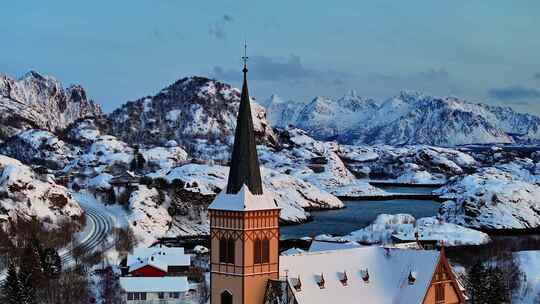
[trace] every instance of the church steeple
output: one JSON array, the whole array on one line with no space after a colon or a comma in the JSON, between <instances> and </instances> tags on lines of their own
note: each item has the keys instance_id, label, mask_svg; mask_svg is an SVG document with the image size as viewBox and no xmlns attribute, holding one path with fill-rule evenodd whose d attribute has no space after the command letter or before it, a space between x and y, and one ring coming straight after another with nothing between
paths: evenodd
<instances>
[{"instance_id":1,"label":"church steeple","mask_svg":"<svg viewBox=\"0 0 540 304\"><path fill-rule=\"evenodd\" d=\"M250 100L247 81L247 60L246 47L245 45L243 60L244 60L243 75L243 83L235 133L234 145L232 151L231 161L226 193L231 194L235 194L239 192L243 185L247 186L252 194L257 195L263 194L262 184L256 147L256 143L252 118L250 104Z\"/></svg>"}]
</instances>

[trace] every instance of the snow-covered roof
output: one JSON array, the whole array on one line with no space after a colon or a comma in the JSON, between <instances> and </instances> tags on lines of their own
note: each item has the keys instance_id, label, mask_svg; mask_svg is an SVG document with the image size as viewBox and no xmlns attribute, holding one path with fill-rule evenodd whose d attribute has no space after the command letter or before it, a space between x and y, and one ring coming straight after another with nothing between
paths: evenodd
<instances>
[{"instance_id":1,"label":"snow-covered roof","mask_svg":"<svg viewBox=\"0 0 540 304\"><path fill-rule=\"evenodd\" d=\"M128 272L132 272L136 270L140 269L146 266L150 266L161 270L165 272L169 271L168 270L168 264L162 261L150 258L145 258L136 261L132 264L129 265L129 269Z\"/></svg>"},{"instance_id":2,"label":"snow-covered roof","mask_svg":"<svg viewBox=\"0 0 540 304\"><path fill-rule=\"evenodd\" d=\"M373 246L350 249L304 253L280 257L280 276L288 275L288 281L299 304L338 303L342 304L357 303L359 299L366 303L395 304L406 304L421 303L427 291L440 256L438 251L391 249ZM410 284L409 277L411 273L416 277L414 283ZM300 277L300 288L296 290L297 283ZM318 285L323 280L324 289ZM346 285L341 281L346 276ZM370 275L366 282L366 273Z\"/></svg>"},{"instance_id":3,"label":"snow-covered roof","mask_svg":"<svg viewBox=\"0 0 540 304\"><path fill-rule=\"evenodd\" d=\"M283 256L286 255L290 255L303 253L306 251L304 250L296 247L292 247L280 253L282 254L279 254Z\"/></svg>"},{"instance_id":4,"label":"snow-covered roof","mask_svg":"<svg viewBox=\"0 0 540 304\"><path fill-rule=\"evenodd\" d=\"M361 245L356 242L342 242L324 241L314 240L311 244L308 251L310 252L325 251L333 250L348 249L361 247Z\"/></svg>"},{"instance_id":5,"label":"snow-covered roof","mask_svg":"<svg viewBox=\"0 0 540 304\"><path fill-rule=\"evenodd\" d=\"M167 271L167 266L189 266L191 261L190 259L190 255L185 254L183 247L168 247L159 245L161 246L145 248L147 247L139 247L134 249L133 254L128 255L127 262L130 271L149 265Z\"/></svg>"},{"instance_id":6,"label":"snow-covered roof","mask_svg":"<svg viewBox=\"0 0 540 304\"><path fill-rule=\"evenodd\" d=\"M124 291L129 292L184 292L188 291L189 287L187 277L120 277L120 285Z\"/></svg>"},{"instance_id":7,"label":"snow-covered roof","mask_svg":"<svg viewBox=\"0 0 540 304\"><path fill-rule=\"evenodd\" d=\"M264 210L279 209L278 205L269 193L264 193L260 195L253 195L246 185L244 185L237 194L229 194L224 191L220 192L208 208L214 210L241 211L249 211Z\"/></svg>"}]
</instances>

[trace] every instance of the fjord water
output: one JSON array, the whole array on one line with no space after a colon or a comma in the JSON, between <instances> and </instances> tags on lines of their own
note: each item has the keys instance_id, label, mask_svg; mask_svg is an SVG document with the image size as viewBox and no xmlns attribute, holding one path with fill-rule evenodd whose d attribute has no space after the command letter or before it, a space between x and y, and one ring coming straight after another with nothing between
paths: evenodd
<instances>
[{"instance_id":1,"label":"fjord water","mask_svg":"<svg viewBox=\"0 0 540 304\"><path fill-rule=\"evenodd\" d=\"M298 238L306 236L315 236L321 234L344 235L367 226L380 214L390 214L405 213L413 215L415 218L435 216L441 203L429 200L401 199L393 200L377 200L355 201L344 201L346 208L333 210L310 212L314 221L298 225L280 227L281 238ZM399 193L406 193L410 194L414 193L423 194L430 193L436 188L430 187L383 186L383 189L388 192Z\"/></svg>"}]
</instances>

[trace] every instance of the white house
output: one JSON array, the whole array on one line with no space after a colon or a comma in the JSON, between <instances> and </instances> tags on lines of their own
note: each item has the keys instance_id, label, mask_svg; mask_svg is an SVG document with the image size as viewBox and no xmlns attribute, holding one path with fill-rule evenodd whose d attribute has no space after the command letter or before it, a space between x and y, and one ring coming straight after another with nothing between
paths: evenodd
<instances>
[{"instance_id":1,"label":"white house","mask_svg":"<svg viewBox=\"0 0 540 304\"><path fill-rule=\"evenodd\" d=\"M188 296L189 286L188 281L186 277L120 277L120 285L123 291L123 301L128 304L176 304L185 303Z\"/></svg>"},{"instance_id":2,"label":"white house","mask_svg":"<svg viewBox=\"0 0 540 304\"><path fill-rule=\"evenodd\" d=\"M127 261L127 265L129 268L128 272L130 276L140 276L144 277L155 276L163 276L184 275L188 272L191 262L191 256L184 253L184 248L178 247L168 247L159 245L159 246L147 248L145 247L141 247L134 249L133 254L128 255Z\"/></svg>"}]
</instances>

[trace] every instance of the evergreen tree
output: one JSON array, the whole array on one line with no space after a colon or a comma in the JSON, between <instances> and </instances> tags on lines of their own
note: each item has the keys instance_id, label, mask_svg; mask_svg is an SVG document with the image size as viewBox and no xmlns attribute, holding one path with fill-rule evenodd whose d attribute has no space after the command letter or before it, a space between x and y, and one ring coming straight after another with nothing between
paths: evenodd
<instances>
[{"instance_id":1,"label":"evergreen tree","mask_svg":"<svg viewBox=\"0 0 540 304\"><path fill-rule=\"evenodd\" d=\"M102 304L122 304L122 297L120 292L121 290L118 277L114 273L111 266L105 268L102 274L100 284Z\"/></svg>"},{"instance_id":2,"label":"evergreen tree","mask_svg":"<svg viewBox=\"0 0 540 304\"><path fill-rule=\"evenodd\" d=\"M36 282L34 282L32 274L29 268L24 267L20 269L18 276L20 283L20 298L18 303L23 304L33 304L37 303L36 298L36 287L35 289Z\"/></svg>"},{"instance_id":3,"label":"evergreen tree","mask_svg":"<svg viewBox=\"0 0 540 304\"><path fill-rule=\"evenodd\" d=\"M49 248L44 250L41 258L43 271L44 276L45 276L49 279L58 277L62 269L62 264L61 259L57 251L53 248Z\"/></svg>"},{"instance_id":4,"label":"evergreen tree","mask_svg":"<svg viewBox=\"0 0 540 304\"><path fill-rule=\"evenodd\" d=\"M144 157L140 151L139 152L139 148L136 144L133 149L133 158L131 162L130 163L130 170L135 172L135 171L144 169L144 166L146 161Z\"/></svg>"},{"instance_id":5,"label":"evergreen tree","mask_svg":"<svg viewBox=\"0 0 540 304\"><path fill-rule=\"evenodd\" d=\"M21 299L21 292L20 287L21 289L20 283L14 263L9 263L7 275L6 279L3 285L2 292L3 296L2 297L3 303L10 304L19 304Z\"/></svg>"},{"instance_id":6,"label":"evergreen tree","mask_svg":"<svg viewBox=\"0 0 540 304\"><path fill-rule=\"evenodd\" d=\"M478 304L483 303L487 294L487 289L485 283L485 278L487 270L484 265L481 261L478 261L470 267L467 271L467 275L465 278L465 287L469 296L471 304Z\"/></svg>"},{"instance_id":7,"label":"evergreen tree","mask_svg":"<svg viewBox=\"0 0 540 304\"><path fill-rule=\"evenodd\" d=\"M18 275L21 286L21 303L26 304L30 304L37 303L36 298L36 291L44 282L41 263L41 258L39 253L40 249L39 243L36 241L32 241L24 248L20 263L20 267Z\"/></svg>"},{"instance_id":8,"label":"evergreen tree","mask_svg":"<svg viewBox=\"0 0 540 304\"><path fill-rule=\"evenodd\" d=\"M506 287L504 281L504 275L501 269L495 266L496 267L492 267L488 270L485 283L488 289L487 298L487 303L498 304L509 303L510 297L510 291Z\"/></svg>"}]
</instances>

